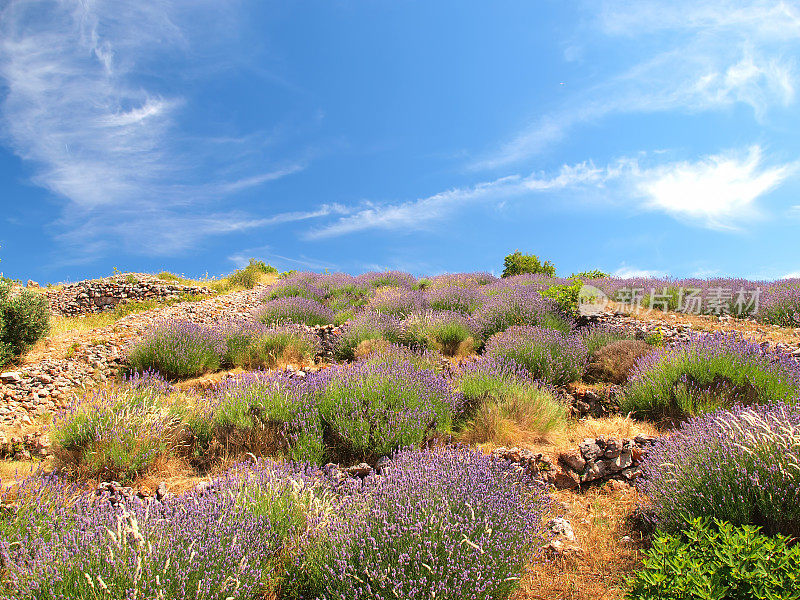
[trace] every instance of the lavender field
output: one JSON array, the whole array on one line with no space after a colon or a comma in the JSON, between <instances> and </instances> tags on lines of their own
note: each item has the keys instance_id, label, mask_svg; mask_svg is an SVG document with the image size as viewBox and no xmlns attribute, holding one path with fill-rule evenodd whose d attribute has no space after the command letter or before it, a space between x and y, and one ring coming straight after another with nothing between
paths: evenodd
<instances>
[{"instance_id":1,"label":"lavender field","mask_svg":"<svg viewBox=\"0 0 800 600\"><path fill-rule=\"evenodd\" d=\"M163 319L125 346L123 377L87 391L47 425L53 453L38 472L5 489L0 524L0 597L12 599L394 599L661 598L799 598L800 586L800 362L788 352L756 342L741 333L695 331L684 340L634 329L625 315L658 311L781 328L800 328L800 280L779 281L572 278L526 275L498 278L483 272L416 278L405 272L359 274L290 273L258 291L248 313L210 323ZM570 509L592 495L625 512L602 536L570 516ZM592 577L591 546L614 545L620 567L571 597L559 586L566 577ZM580 314L583 283L609 297L602 314ZM738 544L751 552L738 567L719 560ZM697 570L693 577L659 559L665 552ZM770 573L755 585L749 572Z\"/></svg>"}]
</instances>

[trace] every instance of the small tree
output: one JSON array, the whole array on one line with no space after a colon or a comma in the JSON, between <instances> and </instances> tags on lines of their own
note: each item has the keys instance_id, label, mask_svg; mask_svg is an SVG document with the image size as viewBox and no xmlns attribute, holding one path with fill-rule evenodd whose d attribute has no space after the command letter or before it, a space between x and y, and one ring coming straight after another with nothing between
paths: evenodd
<instances>
[{"instance_id":1,"label":"small tree","mask_svg":"<svg viewBox=\"0 0 800 600\"><path fill-rule=\"evenodd\" d=\"M32 345L47 334L49 330L49 306L46 296L23 290L12 298L10 297L11 287L6 283L0 282L0 365L4 364L23 353Z\"/></svg>"},{"instance_id":2,"label":"small tree","mask_svg":"<svg viewBox=\"0 0 800 600\"><path fill-rule=\"evenodd\" d=\"M542 263L536 255L528 254L522 254L518 249L512 254L506 256L504 260L504 270L502 276L503 278L526 273L535 274L543 274L549 276L555 276L555 267L549 260Z\"/></svg>"}]
</instances>

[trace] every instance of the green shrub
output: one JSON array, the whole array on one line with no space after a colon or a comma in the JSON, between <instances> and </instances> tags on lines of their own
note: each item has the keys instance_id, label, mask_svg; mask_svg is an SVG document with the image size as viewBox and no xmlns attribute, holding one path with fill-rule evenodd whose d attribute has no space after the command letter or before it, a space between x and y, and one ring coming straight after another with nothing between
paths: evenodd
<instances>
[{"instance_id":1,"label":"green shrub","mask_svg":"<svg viewBox=\"0 0 800 600\"><path fill-rule=\"evenodd\" d=\"M251 258L248 265L242 269L237 270L227 277L228 283L232 286L240 286L249 289L254 288L259 282L262 275L270 273L277 274L277 270L273 267L255 259Z\"/></svg>"},{"instance_id":2,"label":"green shrub","mask_svg":"<svg viewBox=\"0 0 800 600\"><path fill-rule=\"evenodd\" d=\"M543 264L536 255L523 254L518 250L511 254L506 256L504 260L504 270L502 274L503 278L521 274L542 274L550 276L555 276L555 266L550 262L546 260Z\"/></svg>"},{"instance_id":3,"label":"green shrub","mask_svg":"<svg viewBox=\"0 0 800 600\"><path fill-rule=\"evenodd\" d=\"M572 274L569 278L578 278L583 280L592 279L598 279L607 278L611 276L609 274L597 269Z\"/></svg>"},{"instance_id":4,"label":"green shrub","mask_svg":"<svg viewBox=\"0 0 800 600\"><path fill-rule=\"evenodd\" d=\"M282 363L292 363L299 364L312 362L319 350L316 335L285 329L273 329L261 333L249 335L229 335L227 339L227 348L223 360L224 364L248 369L273 368Z\"/></svg>"},{"instance_id":5,"label":"green shrub","mask_svg":"<svg viewBox=\"0 0 800 600\"><path fill-rule=\"evenodd\" d=\"M9 285L0 283L0 364L19 356L37 341L48 334L50 326L49 317L49 306L46 296L23 290L13 298L9 297L11 289Z\"/></svg>"},{"instance_id":6,"label":"green shrub","mask_svg":"<svg viewBox=\"0 0 800 600\"><path fill-rule=\"evenodd\" d=\"M788 538L764 536L756 526L735 527L728 523L697 518L689 521L683 531L675 535L661 534L655 538L652 548L645 553L644 568L629 579L627 597L631 600L800 600L800 545L790 546Z\"/></svg>"},{"instance_id":7,"label":"green shrub","mask_svg":"<svg viewBox=\"0 0 800 600\"><path fill-rule=\"evenodd\" d=\"M562 311L569 315L578 316L579 294L583 285L581 279L577 279L572 283L552 286L541 292L542 296L554 300Z\"/></svg>"},{"instance_id":8,"label":"green shrub","mask_svg":"<svg viewBox=\"0 0 800 600\"><path fill-rule=\"evenodd\" d=\"M255 374L238 377L216 388L214 392L212 426L215 437L227 453L235 455L249 452L259 455L280 455L293 460L322 465L325 454L322 426L318 412L298 384L284 377Z\"/></svg>"}]
</instances>

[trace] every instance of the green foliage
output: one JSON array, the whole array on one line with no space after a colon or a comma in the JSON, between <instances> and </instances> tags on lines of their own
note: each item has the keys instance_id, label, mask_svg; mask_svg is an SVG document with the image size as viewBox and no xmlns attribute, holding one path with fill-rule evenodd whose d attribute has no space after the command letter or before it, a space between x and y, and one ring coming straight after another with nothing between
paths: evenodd
<instances>
[{"instance_id":1,"label":"green foliage","mask_svg":"<svg viewBox=\"0 0 800 600\"><path fill-rule=\"evenodd\" d=\"M788 360L780 360L779 356L765 355L761 347L738 336L727 336L720 334L709 334L688 345L661 351L639 361L622 398L621 407L624 413L633 412L641 418L675 420L697 415L736 404L766 404L777 401L795 401L800 394L800 373Z\"/></svg>"},{"instance_id":2,"label":"green foliage","mask_svg":"<svg viewBox=\"0 0 800 600\"><path fill-rule=\"evenodd\" d=\"M521 274L541 274L551 276L555 276L555 266L549 261L541 263L537 255L523 254L518 250L504 258L504 270L501 277L508 277Z\"/></svg>"},{"instance_id":3,"label":"green foliage","mask_svg":"<svg viewBox=\"0 0 800 600\"><path fill-rule=\"evenodd\" d=\"M49 307L47 297L24 289L12 299L10 295L10 285L0 283L0 365L4 364L23 353L38 340L47 335L50 329L49 314Z\"/></svg>"},{"instance_id":4,"label":"green foliage","mask_svg":"<svg viewBox=\"0 0 800 600\"><path fill-rule=\"evenodd\" d=\"M586 271L577 273L573 273L569 278L578 278L583 280L590 279L598 279L607 278L611 276L609 274L597 269Z\"/></svg>"},{"instance_id":5,"label":"green foliage","mask_svg":"<svg viewBox=\"0 0 800 600\"><path fill-rule=\"evenodd\" d=\"M788 538L764 536L756 526L735 527L728 523L697 518L687 522L685 529L677 535L661 534L655 538L652 548L646 552L643 569L628 580L627 600L800 600L800 545L790 546Z\"/></svg>"},{"instance_id":6,"label":"green foliage","mask_svg":"<svg viewBox=\"0 0 800 600\"><path fill-rule=\"evenodd\" d=\"M72 411L55 422L50 434L55 455L60 467L79 476L128 483L148 470L158 458L177 451L180 444L183 416L177 405L162 392L149 387L138 387L119 391L113 394L102 392L84 397Z\"/></svg>"},{"instance_id":7,"label":"green foliage","mask_svg":"<svg viewBox=\"0 0 800 600\"><path fill-rule=\"evenodd\" d=\"M552 299L557 303L561 310L570 315L574 316L578 316L579 294L583 285L581 279L576 279L570 284L554 285L541 292L543 297Z\"/></svg>"},{"instance_id":8,"label":"green foliage","mask_svg":"<svg viewBox=\"0 0 800 600\"><path fill-rule=\"evenodd\" d=\"M240 336L232 335L228 336L226 353L223 358L223 364L249 369L268 368L275 368L281 361L298 363L313 362L317 349L310 337L301 335L297 332L286 330L273 330L257 335Z\"/></svg>"},{"instance_id":9,"label":"green foliage","mask_svg":"<svg viewBox=\"0 0 800 600\"><path fill-rule=\"evenodd\" d=\"M647 334L644 340L649 345L657 347L663 347L665 343L663 334L660 328L655 331Z\"/></svg>"},{"instance_id":10,"label":"green foliage","mask_svg":"<svg viewBox=\"0 0 800 600\"><path fill-rule=\"evenodd\" d=\"M264 274L277 274L277 269L258 260L251 258L248 265L242 269L237 270L227 277L229 285L234 286L239 286L244 288L251 289L257 285Z\"/></svg>"}]
</instances>

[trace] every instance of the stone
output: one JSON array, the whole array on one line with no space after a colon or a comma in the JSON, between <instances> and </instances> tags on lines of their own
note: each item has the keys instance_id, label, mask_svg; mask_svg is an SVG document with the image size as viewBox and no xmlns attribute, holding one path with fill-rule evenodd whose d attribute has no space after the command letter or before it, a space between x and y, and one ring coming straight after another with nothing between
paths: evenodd
<instances>
[{"instance_id":1,"label":"stone","mask_svg":"<svg viewBox=\"0 0 800 600\"><path fill-rule=\"evenodd\" d=\"M569 521L562 517L556 517L547 522L547 526L549 531L554 535L569 541L575 541L576 538L572 527Z\"/></svg>"},{"instance_id":2,"label":"stone","mask_svg":"<svg viewBox=\"0 0 800 600\"><path fill-rule=\"evenodd\" d=\"M373 470L371 466L366 463L361 463L351 467L345 470L349 475L355 477L364 478L371 474Z\"/></svg>"},{"instance_id":3,"label":"stone","mask_svg":"<svg viewBox=\"0 0 800 600\"><path fill-rule=\"evenodd\" d=\"M560 462L572 470L578 473L582 473L586 466L586 461L583 457L581 452L572 450L574 451L566 451L559 454L559 462Z\"/></svg>"},{"instance_id":4,"label":"stone","mask_svg":"<svg viewBox=\"0 0 800 600\"><path fill-rule=\"evenodd\" d=\"M0 380L6 383L17 383L21 381L21 376L20 372L10 371L8 372L0 373Z\"/></svg>"},{"instance_id":5,"label":"stone","mask_svg":"<svg viewBox=\"0 0 800 600\"><path fill-rule=\"evenodd\" d=\"M587 461L592 461L599 457L602 451L598 443L597 444L595 439L587 438L580 443L579 448L583 459Z\"/></svg>"}]
</instances>

